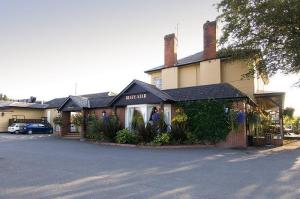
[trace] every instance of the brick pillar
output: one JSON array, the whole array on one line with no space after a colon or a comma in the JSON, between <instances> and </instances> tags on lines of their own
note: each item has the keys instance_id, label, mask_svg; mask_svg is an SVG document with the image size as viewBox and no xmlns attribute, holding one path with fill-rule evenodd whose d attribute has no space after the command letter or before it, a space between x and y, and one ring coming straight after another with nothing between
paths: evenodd
<instances>
[{"instance_id":1,"label":"brick pillar","mask_svg":"<svg viewBox=\"0 0 300 199\"><path fill-rule=\"evenodd\" d=\"M82 111L83 121L82 127L80 133L80 139L82 142L85 138L85 135L87 131L88 119L88 110L83 109Z\"/></svg>"},{"instance_id":2,"label":"brick pillar","mask_svg":"<svg viewBox=\"0 0 300 199\"><path fill-rule=\"evenodd\" d=\"M70 114L71 116L70 112L62 112L62 123L61 132L61 136L65 136L64 135L70 132Z\"/></svg>"},{"instance_id":3,"label":"brick pillar","mask_svg":"<svg viewBox=\"0 0 300 199\"><path fill-rule=\"evenodd\" d=\"M230 132L227 137L226 140L225 146L235 148L246 148L247 146L247 139L246 118L244 122L244 123L239 126L239 128L237 132ZM237 110L240 110L245 113L246 113L246 102L242 101L238 101L240 102L235 102L234 101L232 109L233 108Z\"/></svg>"}]
</instances>

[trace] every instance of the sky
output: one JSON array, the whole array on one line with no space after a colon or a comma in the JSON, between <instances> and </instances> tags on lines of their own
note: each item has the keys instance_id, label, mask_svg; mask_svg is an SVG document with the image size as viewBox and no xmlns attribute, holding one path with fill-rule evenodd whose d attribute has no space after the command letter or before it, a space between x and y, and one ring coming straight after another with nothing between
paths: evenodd
<instances>
[{"instance_id":1,"label":"sky","mask_svg":"<svg viewBox=\"0 0 300 199\"><path fill-rule=\"evenodd\" d=\"M161 65L163 61L163 38L166 34L178 32L178 58L183 57L203 50L203 37L202 26L208 20L214 20L218 14L214 5L218 0L154 0L148 1L132 0L27 0L0 0L0 93L5 93L9 98L20 99L35 96L40 100L48 100L58 97L63 97L75 94L75 85L77 85L77 94L84 94L111 91L119 92L134 79L150 82L149 77L143 72L147 69ZM296 114L300 116L300 88L291 87L300 76L284 76L279 74L272 78L267 89L273 91L286 91L286 106L296 107Z\"/></svg>"}]
</instances>

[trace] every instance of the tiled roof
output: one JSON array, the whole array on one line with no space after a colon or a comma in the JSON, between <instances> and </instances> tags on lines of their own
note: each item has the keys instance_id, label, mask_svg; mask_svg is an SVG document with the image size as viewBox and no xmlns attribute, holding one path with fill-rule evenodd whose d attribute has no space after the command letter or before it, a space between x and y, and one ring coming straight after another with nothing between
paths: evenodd
<instances>
[{"instance_id":1,"label":"tiled roof","mask_svg":"<svg viewBox=\"0 0 300 199\"><path fill-rule=\"evenodd\" d=\"M138 80L134 80L133 83L135 83L142 87L149 92L162 99L163 101L172 100L174 101L174 99L169 95L165 92L161 90L155 86L151 84L146 83Z\"/></svg>"},{"instance_id":2,"label":"tiled roof","mask_svg":"<svg viewBox=\"0 0 300 199\"><path fill-rule=\"evenodd\" d=\"M110 103L114 98L116 96L106 96L108 97L104 97L98 98L100 97L91 98L89 99L90 103L90 107L93 108L100 108L109 107Z\"/></svg>"},{"instance_id":3,"label":"tiled roof","mask_svg":"<svg viewBox=\"0 0 300 199\"><path fill-rule=\"evenodd\" d=\"M163 90L163 91L171 96L176 100L174 101L191 101L209 99L221 99L242 98L247 98L248 96L236 88L231 85L227 83L218 83L220 84L215 84L199 86L190 87L174 89Z\"/></svg>"},{"instance_id":4,"label":"tiled roof","mask_svg":"<svg viewBox=\"0 0 300 199\"><path fill-rule=\"evenodd\" d=\"M68 97L63 97L65 98L56 98L46 102L44 103L48 105L48 107L46 108L51 109L57 108L59 107L64 103L67 98Z\"/></svg>"},{"instance_id":5,"label":"tiled roof","mask_svg":"<svg viewBox=\"0 0 300 199\"><path fill-rule=\"evenodd\" d=\"M196 53L192 55L188 56L178 60L176 65L175 66L177 67L189 64L198 62L203 61L203 51ZM145 71L146 73L162 69L164 68L164 65L163 65L156 67L149 70Z\"/></svg>"},{"instance_id":6,"label":"tiled roof","mask_svg":"<svg viewBox=\"0 0 300 199\"><path fill-rule=\"evenodd\" d=\"M174 99L169 95L155 86L151 84L146 83L138 80L133 80L127 87L120 92L117 96L113 98L110 104L110 106L114 104L123 94L135 84L141 87L150 93L159 98L163 101L174 101Z\"/></svg>"},{"instance_id":7,"label":"tiled roof","mask_svg":"<svg viewBox=\"0 0 300 199\"><path fill-rule=\"evenodd\" d=\"M9 107L23 108L40 109L44 109L48 106L47 104L31 103L21 102L5 101L0 101L0 108L11 108Z\"/></svg>"},{"instance_id":8,"label":"tiled roof","mask_svg":"<svg viewBox=\"0 0 300 199\"><path fill-rule=\"evenodd\" d=\"M77 96L71 96L63 98L56 98L45 103L46 104L48 105L47 108L52 109L56 108L56 109L61 107L62 106L70 99L74 102L80 107L85 108L99 108L108 107L110 103L114 97L108 92L105 92L101 93L89 94Z\"/></svg>"}]
</instances>

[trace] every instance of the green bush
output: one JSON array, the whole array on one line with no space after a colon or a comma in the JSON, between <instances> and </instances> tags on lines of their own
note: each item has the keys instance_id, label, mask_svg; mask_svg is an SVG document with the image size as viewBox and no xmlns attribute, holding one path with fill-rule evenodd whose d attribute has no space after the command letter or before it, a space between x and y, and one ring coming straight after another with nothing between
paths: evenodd
<instances>
[{"instance_id":1,"label":"green bush","mask_svg":"<svg viewBox=\"0 0 300 199\"><path fill-rule=\"evenodd\" d=\"M82 126L84 121L83 122L84 118L83 120L83 115L80 113L76 113L78 114L72 115L72 118L71 119L73 124L77 127L81 127Z\"/></svg>"},{"instance_id":2,"label":"green bush","mask_svg":"<svg viewBox=\"0 0 300 199\"><path fill-rule=\"evenodd\" d=\"M229 118L228 117L230 124L230 128L233 132L237 132L239 128L238 117L238 113L240 112L233 109L230 109L228 116Z\"/></svg>"},{"instance_id":3,"label":"green bush","mask_svg":"<svg viewBox=\"0 0 300 199\"><path fill-rule=\"evenodd\" d=\"M62 118L59 114L59 116L57 116L53 119L53 123L56 125L62 126Z\"/></svg>"},{"instance_id":4,"label":"green bush","mask_svg":"<svg viewBox=\"0 0 300 199\"><path fill-rule=\"evenodd\" d=\"M143 127L145 127L145 123L142 115L139 111L135 110L134 111L133 116L131 124L131 128L134 130L138 130L138 128Z\"/></svg>"},{"instance_id":5,"label":"green bush","mask_svg":"<svg viewBox=\"0 0 300 199\"><path fill-rule=\"evenodd\" d=\"M203 141L207 142L214 143L225 140L230 131L230 123L228 115L223 108L232 106L232 103L229 101L224 101L208 100L206 101L202 101L188 102L179 104L183 109L186 114L188 119L187 118L188 129L199 141Z\"/></svg>"},{"instance_id":6,"label":"green bush","mask_svg":"<svg viewBox=\"0 0 300 199\"><path fill-rule=\"evenodd\" d=\"M171 130L172 140L176 143L183 143L187 138L187 124L188 118L186 114L181 109L177 109L176 111L176 115L175 116L172 120Z\"/></svg>"},{"instance_id":7,"label":"green bush","mask_svg":"<svg viewBox=\"0 0 300 199\"><path fill-rule=\"evenodd\" d=\"M105 137L107 139L111 141L115 139L116 133L120 130L121 126L120 122L117 116L113 115L109 117L108 120L101 120L102 124L102 130Z\"/></svg>"},{"instance_id":8,"label":"green bush","mask_svg":"<svg viewBox=\"0 0 300 199\"><path fill-rule=\"evenodd\" d=\"M128 129L123 129L119 131L118 130L116 137L116 142L122 144L137 144L138 142L138 138L136 134L132 131L131 131Z\"/></svg>"},{"instance_id":9,"label":"green bush","mask_svg":"<svg viewBox=\"0 0 300 199\"><path fill-rule=\"evenodd\" d=\"M86 137L90 139L99 140L104 140L104 135L102 131L102 121L97 119L96 117L92 118L89 118L89 120L88 124Z\"/></svg>"},{"instance_id":10,"label":"green bush","mask_svg":"<svg viewBox=\"0 0 300 199\"><path fill-rule=\"evenodd\" d=\"M139 127L136 131L138 135L139 141L140 142L144 143L148 143L152 141L153 141L154 137L157 135L157 131L156 127L152 124L147 122L146 127L142 125L140 126Z\"/></svg>"},{"instance_id":11,"label":"green bush","mask_svg":"<svg viewBox=\"0 0 300 199\"><path fill-rule=\"evenodd\" d=\"M169 133L161 133L163 134L159 134L154 138L153 143L158 145L162 145L167 144L170 142L170 137Z\"/></svg>"},{"instance_id":12,"label":"green bush","mask_svg":"<svg viewBox=\"0 0 300 199\"><path fill-rule=\"evenodd\" d=\"M190 132L188 132L187 135L187 140L186 138L185 144L198 144L199 142L199 141L196 136L196 135Z\"/></svg>"}]
</instances>

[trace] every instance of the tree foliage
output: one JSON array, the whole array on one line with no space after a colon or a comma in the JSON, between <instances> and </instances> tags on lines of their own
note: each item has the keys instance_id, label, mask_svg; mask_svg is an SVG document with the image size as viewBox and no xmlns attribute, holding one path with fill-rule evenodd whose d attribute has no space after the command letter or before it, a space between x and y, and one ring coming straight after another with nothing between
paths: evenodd
<instances>
[{"instance_id":1,"label":"tree foliage","mask_svg":"<svg viewBox=\"0 0 300 199\"><path fill-rule=\"evenodd\" d=\"M0 100L3 101L8 101L10 99L4 94L0 93Z\"/></svg>"},{"instance_id":2,"label":"tree foliage","mask_svg":"<svg viewBox=\"0 0 300 199\"><path fill-rule=\"evenodd\" d=\"M218 17L219 20L224 23L223 34L220 40L221 45L229 49L255 49L261 51L251 60L256 64L251 67L257 67L257 72L267 72L270 76L278 72L282 72L286 74L299 73L300 69L300 0L223 0L217 4L217 8L221 13ZM264 61L256 59L260 56ZM254 71L250 69L250 73Z\"/></svg>"},{"instance_id":3,"label":"tree foliage","mask_svg":"<svg viewBox=\"0 0 300 199\"><path fill-rule=\"evenodd\" d=\"M295 115L294 114L295 109L291 107L286 107L283 111L283 115L288 117L291 118Z\"/></svg>"}]
</instances>

